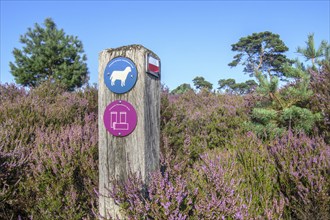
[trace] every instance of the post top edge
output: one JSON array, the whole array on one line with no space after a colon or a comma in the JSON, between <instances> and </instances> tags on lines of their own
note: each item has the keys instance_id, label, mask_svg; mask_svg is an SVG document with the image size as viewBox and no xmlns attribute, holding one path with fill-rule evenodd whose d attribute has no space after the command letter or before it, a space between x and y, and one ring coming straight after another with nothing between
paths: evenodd
<instances>
[{"instance_id":1,"label":"post top edge","mask_svg":"<svg viewBox=\"0 0 330 220\"><path fill-rule=\"evenodd\" d=\"M145 49L147 52L152 54L155 58L159 59L159 57L151 50L147 48L140 44L130 44L132 45L128 45L115 48L110 48L102 50L99 54L104 53L102 52L110 53L108 52L123 51L139 49Z\"/></svg>"}]
</instances>

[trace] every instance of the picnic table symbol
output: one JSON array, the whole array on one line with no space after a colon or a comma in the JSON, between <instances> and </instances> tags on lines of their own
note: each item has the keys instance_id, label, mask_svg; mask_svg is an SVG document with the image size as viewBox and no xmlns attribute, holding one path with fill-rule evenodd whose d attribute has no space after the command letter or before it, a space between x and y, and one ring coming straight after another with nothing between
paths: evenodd
<instances>
[{"instance_id":1,"label":"picnic table symbol","mask_svg":"<svg viewBox=\"0 0 330 220\"><path fill-rule=\"evenodd\" d=\"M123 100L116 100L108 105L106 108L104 115L104 123L107 130L112 134L116 136L126 136L132 132L135 128L137 123L137 117L136 112L133 106L129 103Z\"/></svg>"},{"instance_id":2,"label":"picnic table symbol","mask_svg":"<svg viewBox=\"0 0 330 220\"><path fill-rule=\"evenodd\" d=\"M110 120L111 128L116 131L117 130L128 130L129 128L129 124L127 122L127 112L123 112L121 111L119 112L115 111L111 111L110 113L111 117Z\"/></svg>"}]
</instances>

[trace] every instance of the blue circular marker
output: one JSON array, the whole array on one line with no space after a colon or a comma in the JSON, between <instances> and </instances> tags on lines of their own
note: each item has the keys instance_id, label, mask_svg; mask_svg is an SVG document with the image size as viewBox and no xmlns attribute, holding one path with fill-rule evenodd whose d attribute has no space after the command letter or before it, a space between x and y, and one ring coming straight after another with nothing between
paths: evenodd
<instances>
[{"instance_id":1,"label":"blue circular marker","mask_svg":"<svg viewBox=\"0 0 330 220\"><path fill-rule=\"evenodd\" d=\"M134 86L137 80L137 70L136 66L133 61L125 57L117 57L111 60L110 60L105 69L104 74L104 81L109 90L113 92L118 94L122 94L127 92L131 90Z\"/></svg>"}]
</instances>

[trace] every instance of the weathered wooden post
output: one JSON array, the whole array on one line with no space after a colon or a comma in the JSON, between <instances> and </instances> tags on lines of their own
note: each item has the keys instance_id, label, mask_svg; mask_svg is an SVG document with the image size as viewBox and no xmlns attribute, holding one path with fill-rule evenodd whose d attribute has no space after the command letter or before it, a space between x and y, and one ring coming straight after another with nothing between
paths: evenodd
<instances>
[{"instance_id":1,"label":"weathered wooden post","mask_svg":"<svg viewBox=\"0 0 330 220\"><path fill-rule=\"evenodd\" d=\"M151 51L140 45L131 45L113 49L102 50L99 55L99 81L98 104L99 144L99 212L101 216L108 218L110 213L111 216L120 215L119 210L112 199L107 196L108 194L107 188L111 188L110 178L114 178L125 180L130 169L134 172L140 172L146 182L148 173L159 167L160 118L160 61L157 55Z\"/></svg>"}]
</instances>

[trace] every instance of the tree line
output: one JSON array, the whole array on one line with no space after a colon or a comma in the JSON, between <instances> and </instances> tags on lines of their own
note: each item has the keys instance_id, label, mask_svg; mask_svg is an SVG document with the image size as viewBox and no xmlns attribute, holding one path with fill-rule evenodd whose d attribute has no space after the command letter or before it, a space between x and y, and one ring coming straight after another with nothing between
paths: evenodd
<instances>
[{"instance_id":1,"label":"tree line","mask_svg":"<svg viewBox=\"0 0 330 220\"><path fill-rule=\"evenodd\" d=\"M306 61L311 61L312 65L306 67L298 58L292 59L287 58L285 54L289 49L281 39L279 35L268 31L255 33L246 37L240 38L238 42L232 45L232 51L237 52L229 66L234 67L241 65L244 67L243 72L256 79L256 81L253 79L240 83L231 78L219 80L217 89L218 91L232 94L247 94L253 92L258 86L262 87L264 84L260 81L263 81L262 76L267 76L269 80L275 76L273 80L278 79L286 81L293 77L290 73L288 67L293 66L306 72L310 70L317 71L323 65L329 62L329 55L330 47L327 41L323 40L318 47L315 46L314 35L313 33L309 34L306 43L306 47L297 47L296 52L304 57ZM203 89L209 91L213 91L213 84L208 81L202 76L197 76L192 80L196 91ZM172 94L182 94L193 89L189 83L183 83L171 91Z\"/></svg>"},{"instance_id":2,"label":"tree line","mask_svg":"<svg viewBox=\"0 0 330 220\"><path fill-rule=\"evenodd\" d=\"M14 48L13 53L15 59L14 63L10 62L10 66L11 72L18 84L29 87L35 87L46 81L55 82L63 85L67 90L71 91L84 85L88 82L88 70L82 42L78 38L77 36L67 35L63 29L58 29L54 21L50 18L46 18L44 22L44 27L36 23L33 29L29 28L25 34L20 36L20 41L24 46L20 49ZM269 80L275 80L274 76L282 80L286 80L292 77L288 71L288 67L294 64L300 66L304 72L307 69L297 60L292 60L286 57L285 53L289 50L278 34L266 31L240 38L238 42L232 45L232 51L237 52L229 66L234 67L241 64L244 68L243 72L251 76L256 78L257 82L253 79L238 84L233 78L219 80L217 90L227 93L236 94L247 94L264 85L262 77L267 75ZM322 64L320 63L329 58L329 47L328 42L322 41L320 47L315 47L314 34L309 34L306 43L306 47L298 47L297 52L305 57L306 61L311 60L312 66L307 68L315 69ZM202 90L212 91L214 85L201 76L198 76L193 79L193 85L197 91ZM181 94L193 90L190 84L184 83L171 91L172 94Z\"/></svg>"},{"instance_id":3,"label":"tree line","mask_svg":"<svg viewBox=\"0 0 330 220\"><path fill-rule=\"evenodd\" d=\"M281 39L279 35L269 31L254 33L248 36L240 38L237 43L231 45L232 49L236 54L228 65L233 68L241 64L244 68L243 72L254 78L238 84L234 79L219 79L218 84L218 92L242 95L254 93L258 96L258 101L252 111L251 116L251 129L265 136L282 132L284 128L291 126L292 128L309 132L317 122L322 119L322 112L312 110L308 103L313 93L310 86L311 73L319 71L323 68L329 68L330 58L330 47L327 41L322 41L319 46L315 46L314 34L309 34L305 47L298 47L296 52L302 55L306 61L311 61L312 66L306 66L297 59L289 59L285 54L289 49ZM63 29L58 29L55 23L51 18L46 18L43 27L36 23L34 29L28 28L28 32L20 37L20 42L24 45L22 49L14 48L13 52L15 59L15 63L10 63L11 71L17 83L29 87L37 87L45 81L58 84L69 91L73 91L87 83L88 79L88 70L82 42L76 36L66 35ZM213 85L200 75L192 79L196 91L212 91ZM170 92L174 94L181 94L194 90L190 84L184 83ZM281 89L279 85L280 81L287 82Z\"/></svg>"}]
</instances>

